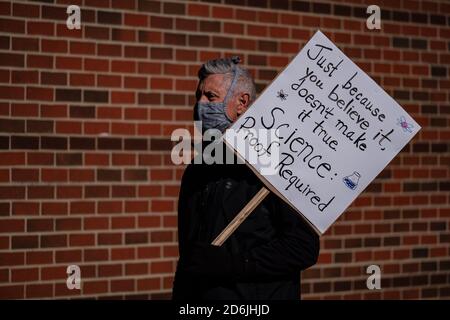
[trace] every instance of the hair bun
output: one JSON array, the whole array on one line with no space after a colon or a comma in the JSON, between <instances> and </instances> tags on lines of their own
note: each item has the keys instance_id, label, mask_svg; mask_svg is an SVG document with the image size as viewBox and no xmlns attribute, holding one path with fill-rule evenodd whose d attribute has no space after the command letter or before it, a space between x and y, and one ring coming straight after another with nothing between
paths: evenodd
<instances>
[{"instance_id":1,"label":"hair bun","mask_svg":"<svg viewBox=\"0 0 450 320\"><path fill-rule=\"evenodd\" d=\"M241 62L241 58L238 56L233 56L232 55L231 60L234 64L239 64Z\"/></svg>"}]
</instances>

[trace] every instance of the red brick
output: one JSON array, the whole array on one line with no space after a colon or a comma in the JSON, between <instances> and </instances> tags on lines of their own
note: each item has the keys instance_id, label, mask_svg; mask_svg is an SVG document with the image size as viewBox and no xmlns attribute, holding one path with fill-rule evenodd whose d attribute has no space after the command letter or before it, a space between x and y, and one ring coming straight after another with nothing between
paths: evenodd
<instances>
[{"instance_id":1,"label":"red brick","mask_svg":"<svg viewBox=\"0 0 450 320\"><path fill-rule=\"evenodd\" d=\"M3 152L1 157L0 158L0 165L3 166L23 165L25 164L25 153L21 152Z\"/></svg>"},{"instance_id":2,"label":"red brick","mask_svg":"<svg viewBox=\"0 0 450 320\"><path fill-rule=\"evenodd\" d=\"M11 240L11 248L14 249L28 249L37 248L39 245L38 237L36 236L26 235L28 236L13 236Z\"/></svg>"},{"instance_id":3,"label":"red brick","mask_svg":"<svg viewBox=\"0 0 450 320\"><path fill-rule=\"evenodd\" d=\"M160 186L143 186L139 187L139 196L142 197L156 197L161 195L162 194ZM151 162L156 161L152 159ZM148 161L143 161L146 162Z\"/></svg>"},{"instance_id":4,"label":"red brick","mask_svg":"<svg viewBox=\"0 0 450 320\"><path fill-rule=\"evenodd\" d=\"M108 249L86 249L84 252L84 260L87 261L105 261L109 259Z\"/></svg>"},{"instance_id":5,"label":"red brick","mask_svg":"<svg viewBox=\"0 0 450 320\"><path fill-rule=\"evenodd\" d=\"M56 67L59 69L80 70L82 69L82 59L74 57L57 57L56 60Z\"/></svg>"},{"instance_id":6,"label":"red brick","mask_svg":"<svg viewBox=\"0 0 450 320\"><path fill-rule=\"evenodd\" d=\"M65 235L44 235L40 237L40 244L42 248L48 248L63 247L67 246L67 236Z\"/></svg>"},{"instance_id":7,"label":"red brick","mask_svg":"<svg viewBox=\"0 0 450 320\"><path fill-rule=\"evenodd\" d=\"M54 94L53 89L49 88L29 87L27 88L27 92L26 94L27 100L35 100L48 101L52 101L54 98Z\"/></svg>"},{"instance_id":8,"label":"red brick","mask_svg":"<svg viewBox=\"0 0 450 320\"><path fill-rule=\"evenodd\" d=\"M56 133L69 134L71 133L76 134L81 134L82 132L82 126L81 122L71 121L59 121L56 123L56 127L55 129Z\"/></svg>"},{"instance_id":9,"label":"red brick","mask_svg":"<svg viewBox=\"0 0 450 320\"><path fill-rule=\"evenodd\" d=\"M136 41L136 30L123 29L119 29L115 28L113 29L112 30L112 39L116 41L132 42Z\"/></svg>"},{"instance_id":10,"label":"red brick","mask_svg":"<svg viewBox=\"0 0 450 320\"><path fill-rule=\"evenodd\" d=\"M87 134L100 134L111 131L109 129L109 123L105 122L98 122L94 123L87 122L83 123L84 128L84 132ZM87 158L85 161L87 162Z\"/></svg>"},{"instance_id":11,"label":"red brick","mask_svg":"<svg viewBox=\"0 0 450 320\"><path fill-rule=\"evenodd\" d=\"M72 290L67 288L67 284L65 283L55 283L55 287L54 292L55 290L55 296L60 298L61 300L61 297L70 296L81 296L82 294L80 290Z\"/></svg>"},{"instance_id":12,"label":"red brick","mask_svg":"<svg viewBox=\"0 0 450 320\"><path fill-rule=\"evenodd\" d=\"M24 98L24 90L22 87L6 86L0 86L0 98L3 99L23 100Z\"/></svg>"},{"instance_id":13,"label":"red brick","mask_svg":"<svg viewBox=\"0 0 450 320\"><path fill-rule=\"evenodd\" d=\"M42 39L41 42L41 49L43 52L56 53L67 53L68 51L68 45L67 41L63 40L54 40Z\"/></svg>"},{"instance_id":14,"label":"red brick","mask_svg":"<svg viewBox=\"0 0 450 320\"><path fill-rule=\"evenodd\" d=\"M53 284L29 284L31 285L26 285L26 293L25 297L28 298L36 298L53 297Z\"/></svg>"},{"instance_id":15,"label":"red brick","mask_svg":"<svg viewBox=\"0 0 450 320\"><path fill-rule=\"evenodd\" d=\"M98 55L105 56L121 56L122 52L122 50L121 46L116 45L104 44L99 44L98 47Z\"/></svg>"},{"instance_id":16,"label":"red brick","mask_svg":"<svg viewBox=\"0 0 450 320\"><path fill-rule=\"evenodd\" d=\"M24 20L14 19L9 19L1 18L0 21L0 31L12 33L25 33L25 24Z\"/></svg>"},{"instance_id":17,"label":"red brick","mask_svg":"<svg viewBox=\"0 0 450 320\"><path fill-rule=\"evenodd\" d=\"M84 69L88 71L109 71L109 62L105 60L95 59L85 59L84 62Z\"/></svg>"},{"instance_id":18,"label":"red brick","mask_svg":"<svg viewBox=\"0 0 450 320\"><path fill-rule=\"evenodd\" d=\"M159 242L168 242L173 241L173 236L172 232L168 231L155 231L151 232L151 241L156 243Z\"/></svg>"},{"instance_id":19,"label":"red brick","mask_svg":"<svg viewBox=\"0 0 450 320\"><path fill-rule=\"evenodd\" d=\"M94 213L95 211L95 202L89 201L77 201L75 202L71 202L70 209L70 214L83 214Z\"/></svg>"},{"instance_id":20,"label":"red brick","mask_svg":"<svg viewBox=\"0 0 450 320\"><path fill-rule=\"evenodd\" d=\"M125 15L124 13L124 21L125 25L127 25L139 27L146 27L148 24L148 16L143 14L130 14L126 13Z\"/></svg>"},{"instance_id":21,"label":"red brick","mask_svg":"<svg viewBox=\"0 0 450 320\"><path fill-rule=\"evenodd\" d=\"M35 202L31 202L27 201L29 202L13 202L12 205L12 214L15 215L38 215L39 213L39 203Z\"/></svg>"},{"instance_id":22,"label":"red brick","mask_svg":"<svg viewBox=\"0 0 450 320\"><path fill-rule=\"evenodd\" d=\"M120 76L106 75L98 75L98 82L99 86L106 87L121 87L122 81Z\"/></svg>"},{"instance_id":23,"label":"red brick","mask_svg":"<svg viewBox=\"0 0 450 320\"><path fill-rule=\"evenodd\" d=\"M41 21L27 21L27 34L32 35L38 35L53 36L55 33L55 25L53 22Z\"/></svg>"},{"instance_id":24,"label":"red brick","mask_svg":"<svg viewBox=\"0 0 450 320\"><path fill-rule=\"evenodd\" d=\"M51 231L55 230L54 229L54 224L52 219L44 219L38 218L40 219L35 218L37 219L27 219L27 232Z\"/></svg>"},{"instance_id":25,"label":"red brick","mask_svg":"<svg viewBox=\"0 0 450 320\"><path fill-rule=\"evenodd\" d=\"M95 242L95 236L92 234L72 234L69 236L69 240L70 246L94 246Z\"/></svg>"},{"instance_id":26,"label":"red brick","mask_svg":"<svg viewBox=\"0 0 450 320\"><path fill-rule=\"evenodd\" d=\"M0 298L3 299L22 299L26 296L25 295L24 285L10 285L6 286L2 286L0 292Z\"/></svg>"},{"instance_id":27,"label":"red brick","mask_svg":"<svg viewBox=\"0 0 450 320\"><path fill-rule=\"evenodd\" d=\"M10 81L10 76L11 72L8 70L0 70L0 82L7 83L11 82ZM2 112L0 114L5 115L9 115L6 113L9 113L9 110L6 109L6 107L3 108L5 108L3 112L3 109Z\"/></svg>"},{"instance_id":28,"label":"red brick","mask_svg":"<svg viewBox=\"0 0 450 320\"><path fill-rule=\"evenodd\" d=\"M96 53L96 46L94 43L88 42L75 41L71 41L69 45L70 45L70 53L74 54L93 55Z\"/></svg>"},{"instance_id":29,"label":"red brick","mask_svg":"<svg viewBox=\"0 0 450 320\"><path fill-rule=\"evenodd\" d=\"M66 280L67 278L67 274L66 272L67 266L53 266L51 267L46 267L42 268L40 273L42 281L43 280Z\"/></svg>"},{"instance_id":30,"label":"red brick","mask_svg":"<svg viewBox=\"0 0 450 320\"><path fill-rule=\"evenodd\" d=\"M118 245L123 243L122 238L122 234L118 233L109 233L105 234L98 234L98 239L97 241L99 245Z\"/></svg>"},{"instance_id":31,"label":"red brick","mask_svg":"<svg viewBox=\"0 0 450 320\"><path fill-rule=\"evenodd\" d=\"M170 212L174 210L174 206L173 201L161 200L155 200L151 201L151 207L152 211L157 212Z\"/></svg>"},{"instance_id":32,"label":"red brick","mask_svg":"<svg viewBox=\"0 0 450 320\"><path fill-rule=\"evenodd\" d=\"M161 257L161 252L160 247L152 246L154 247L141 247L137 248L138 252L138 258L141 259L146 259L157 258Z\"/></svg>"},{"instance_id":33,"label":"red brick","mask_svg":"<svg viewBox=\"0 0 450 320\"><path fill-rule=\"evenodd\" d=\"M81 228L81 219L79 218L64 218L60 219L56 219L55 224L55 229L56 231L67 230L80 230Z\"/></svg>"},{"instance_id":34,"label":"red brick","mask_svg":"<svg viewBox=\"0 0 450 320\"><path fill-rule=\"evenodd\" d=\"M163 247L163 256L167 258L170 257L178 257L179 253L178 248L178 246L165 246L167 247Z\"/></svg>"},{"instance_id":35,"label":"red brick","mask_svg":"<svg viewBox=\"0 0 450 320\"><path fill-rule=\"evenodd\" d=\"M21 182L35 182L39 180L39 170L37 169L12 169L12 181Z\"/></svg>"},{"instance_id":36,"label":"red brick","mask_svg":"<svg viewBox=\"0 0 450 320\"><path fill-rule=\"evenodd\" d=\"M5 15L11 15L11 3L7 2L1 2L0 5L0 14Z\"/></svg>"},{"instance_id":37,"label":"red brick","mask_svg":"<svg viewBox=\"0 0 450 320\"><path fill-rule=\"evenodd\" d=\"M151 272L152 274L165 273L169 273L173 272L173 262L171 261L161 261L157 262L153 262L151 265Z\"/></svg>"},{"instance_id":38,"label":"red brick","mask_svg":"<svg viewBox=\"0 0 450 320\"><path fill-rule=\"evenodd\" d=\"M149 270L149 266L148 263L142 262L144 263L138 263L126 264L125 267L125 274L128 275L133 275L148 274Z\"/></svg>"},{"instance_id":39,"label":"red brick","mask_svg":"<svg viewBox=\"0 0 450 320\"><path fill-rule=\"evenodd\" d=\"M135 290L135 283L133 279L127 280L123 279L125 280L112 280L111 283L111 291L114 292L133 291Z\"/></svg>"},{"instance_id":40,"label":"red brick","mask_svg":"<svg viewBox=\"0 0 450 320\"><path fill-rule=\"evenodd\" d=\"M175 216L165 216L163 222L163 226L166 228L176 228L177 226L177 217Z\"/></svg>"},{"instance_id":41,"label":"red brick","mask_svg":"<svg viewBox=\"0 0 450 320\"><path fill-rule=\"evenodd\" d=\"M35 71L12 71L11 75L12 83L37 83L39 78L39 74Z\"/></svg>"},{"instance_id":42,"label":"red brick","mask_svg":"<svg viewBox=\"0 0 450 320\"><path fill-rule=\"evenodd\" d=\"M195 16L208 17L209 15L210 10L210 6L201 4L189 4L188 7L188 15L191 16Z\"/></svg>"},{"instance_id":43,"label":"red brick","mask_svg":"<svg viewBox=\"0 0 450 320\"><path fill-rule=\"evenodd\" d=\"M130 88L143 89L147 87L147 78L143 77L125 77L124 80L124 87L126 88Z\"/></svg>"},{"instance_id":44,"label":"red brick","mask_svg":"<svg viewBox=\"0 0 450 320\"><path fill-rule=\"evenodd\" d=\"M86 26L85 29L85 35L88 40L90 38L94 39L103 40L107 40L111 38L111 32L109 28L102 27L96 26Z\"/></svg>"},{"instance_id":45,"label":"red brick","mask_svg":"<svg viewBox=\"0 0 450 320\"><path fill-rule=\"evenodd\" d=\"M111 101L112 103L129 104L134 104L135 102L135 92L128 92L124 91L120 92L116 91L112 91L114 92L111 92Z\"/></svg>"},{"instance_id":46,"label":"red brick","mask_svg":"<svg viewBox=\"0 0 450 320\"><path fill-rule=\"evenodd\" d=\"M68 180L68 171L64 169L43 169L41 175L42 173L42 181L55 182L63 182Z\"/></svg>"},{"instance_id":47,"label":"red brick","mask_svg":"<svg viewBox=\"0 0 450 320\"><path fill-rule=\"evenodd\" d=\"M118 201L99 201L98 204L98 213L102 214L111 213L122 213L123 211L122 206L122 202Z\"/></svg>"},{"instance_id":48,"label":"red brick","mask_svg":"<svg viewBox=\"0 0 450 320\"><path fill-rule=\"evenodd\" d=\"M80 85L89 86L93 86L95 82L95 78L93 74L85 74L77 73L73 73L71 74L70 75L70 85L77 86L82 86Z\"/></svg>"},{"instance_id":49,"label":"red brick","mask_svg":"<svg viewBox=\"0 0 450 320\"><path fill-rule=\"evenodd\" d=\"M161 283L160 278L147 278L145 279L138 279L137 282L137 289L140 290L144 291L153 290L157 290L161 288Z\"/></svg>"},{"instance_id":50,"label":"red brick","mask_svg":"<svg viewBox=\"0 0 450 320\"><path fill-rule=\"evenodd\" d=\"M0 233L10 233L23 232L24 230L24 220L20 219L2 219L2 223L0 226Z\"/></svg>"},{"instance_id":51,"label":"red brick","mask_svg":"<svg viewBox=\"0 0 450 320\"><path fill-rule=\"evenodd\" d=\"M98 268L98 273L99 277L113 277L122 276L123 274L123 268L121 264L111 264L107 265L100 265Z\"/></svg>"},{"instance_id":52,"label":"red brick","mask_svg":"<svg viewBox=\"0 0 450 320\"><path fill-rule=\"evenodd\" d=\"M15 51L38 51L39 45L39 41L37 40L38 39L13 37L12 40L12 49Z\"/></svg>"},{"instance_id":53,"label":"red brick","mask_svg":"<svg viewBox=\"0 0 450 320\"><path fill-rule=\"evenodd\" d=\"M73 169L69 171L69 180L78 182L85 181L83 182L90 181L94 181L95 179L95 171L91 169Z\"/></svg>"},{"instance_id":54,"label":"red brick","mask_svg":"<svg viewBox=\"0 0 450 320\"><path fill-rule=\"evenodd\" d=\"M83 33L82 34L82 29L68 29L66 23L62 23L64 24L58 24L56 27L56 31L57 37L80 38L81 38Z\"/></svg>"},{"instance_id":55,"label":"red brick","mask_svg":"<svg viewBox=\"0 0 450 320\"><path fill-rule=\"evenodd\" d=\"M52 68L54 59L52 56L40 55L27 55L27 67L42 68Z\"/></svg>"},{"instance_id":56,"label":"red brick","mask_svg":"<svg viewBox=\"0 0 450 320\"><path fill-rule=\"evenodd\" d=\"M114 260L131 260L135 259L135 249L131 248L115 248L111 249L111 259Z\"/></svg>"},{"instance_id":57,"label":"red brick","mask_svg":"<svg viewBox=\"0 0 450 320\"><path fill-rule=\"evenodd\" d=\"M39 280L39 269L35 268L27 268L25 269L12 269L11 272L11 278L12 282L30 282Z\"/></svg>"},{"instance_id":58,"label":"red brick","mask_svg":"<svg viewBox=\"0 0 450 320\"><path fill-rule=\"evenodd\" d=\"M85 154L85 164L88 165L108 165L109 163L109 156L106 154L98 154L100 153L92 154L87 154L89 153Z\"/></svg>"},{"instance_id":59,"label":"red brick","mask_svg":"<svg viewBox=\"0 0 450 320\"><path fill-rule=\"evenodd\" d=\"M0 181L3 182L9 182L11 181L10 174L9 170L7 169L0 169Z\"/></svg>"},{"instance_id":60,"label":"red brick","mask_svg":"<svg viewBox=\"0 0 450 320\"><path fill-rule=\"evenodd\" d=\"M83 282L83 293L86 294L95 294L104 293L108 292L108 281L85 281L87 282Z\"/></svg>"},{"instance_id":61,"label":"red brick","mask_svg":"<svg viewBox=\"0 0 450 320\"><path fill-rule=\"evenodd\" d=\"M111 132L114 134L130 135L134 135L135 131L136 131L135 126L134 124L122 123L112 123L111 128Z\"/></svg>"},{"instance_id":62,"label":"red brick","mask_svg":"<svg viewBox=\"0 0 450 320\"><path fill-rule=\"evenodd\" d=\"M23 252L0 252L0 266L16 266L23 265L25 261L24 254Z\"/></svg>"},{"instance_id":63,"label":"red brick","mask_svg":"<svg viewBox=\"0 0 450 320\"><path fill-rule=\"evenodd\" d=\"M149 208L149 204L148 201L126 201L125 204L125 212L130 213L148 212Z\"/></svg>"},{"instance_id":64,"label":"red brick","mask_svg":"<svg viewBox=\"0 0 450 320\"><path fill-rule=\"evenodd\" d=\"M53 252L51 251L30 251L26 253L26 264L29 265L34 265L34 264L38 265L45 264L49 264L53 263Z\"/></svg>"}]
</instances>

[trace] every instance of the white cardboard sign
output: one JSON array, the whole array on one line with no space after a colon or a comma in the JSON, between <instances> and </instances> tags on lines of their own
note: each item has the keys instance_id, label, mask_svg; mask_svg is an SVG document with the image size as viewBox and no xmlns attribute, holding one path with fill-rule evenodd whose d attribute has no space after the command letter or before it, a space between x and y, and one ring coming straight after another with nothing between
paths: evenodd
<instances>
[{"instance_id":1,"label":"white cardboard sign","mask_svg":"<svg viewBox=\"0 0 450 320\"><path fill-rule=\"evenodd\" d=\"M323 234L328 228L410 140L420 130L420 126L405 112L403 108L329 40L323 33L317 31L307 44L252 105L225 133L224 140L241 158L245 159L270 190L276 193L298 211L314 228L319 234ZM268 160L273 161L271 173L263 172ZM272 131L263 139L258 133Z\"/></svg>"}]
</instances>

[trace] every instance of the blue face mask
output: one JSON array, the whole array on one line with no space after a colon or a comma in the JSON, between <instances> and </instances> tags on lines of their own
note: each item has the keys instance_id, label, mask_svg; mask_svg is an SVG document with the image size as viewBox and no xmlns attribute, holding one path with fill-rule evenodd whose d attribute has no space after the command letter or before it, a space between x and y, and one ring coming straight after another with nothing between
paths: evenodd
<instances>
[{"instance_id":1,"label":"blue face mask","mask_svg":"<svg viewBox=\"0 0 450 320\"><path fill-rule=\"evenodd\" d=\"M197 102L194 108L195 116L195 120L202 121L202 133L209 129L217 129L224 132L229 126L232 122L226 113L226 106L225 102Z\"/></svg>"},{"instance_id":2,"label":"blue face mask","mask_svg":"<svg viewBox=\"0 0 450 320\"><path fill-rule=\"evenodd\" d=\"M229 118L226 112L226 107L229 99L234 90L236 84L239 77L239 73L237 69L234 69L234 74L233 79L226 95L223 102L197 102L194 108L194 120L202 122L202 133L209 129L217 129L223 132L228 128L233 121Z\"/></svg>"}]
</instances>

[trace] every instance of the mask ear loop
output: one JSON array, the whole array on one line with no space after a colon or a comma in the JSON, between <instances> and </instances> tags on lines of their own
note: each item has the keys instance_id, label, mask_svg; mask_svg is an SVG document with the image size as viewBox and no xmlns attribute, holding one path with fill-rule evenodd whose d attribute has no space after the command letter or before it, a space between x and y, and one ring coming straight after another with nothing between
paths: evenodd
<instances>
[{"instance_id":1,"label":"mask ear loop","mask_svg":"<svg viewBox=\"0 0 450 320\"><path fill-rule=\"evenodd\" d=\"M240 69L236 68L236 64L233 64L233 70L234 76L233 74L233 79L225 97L223 101L225 114L226 118L231 122L232 122L232 119L229 118L226 112L227 104L228 100L233 92L238 80L241 73Z\"/></svg>"}]
</instances>

